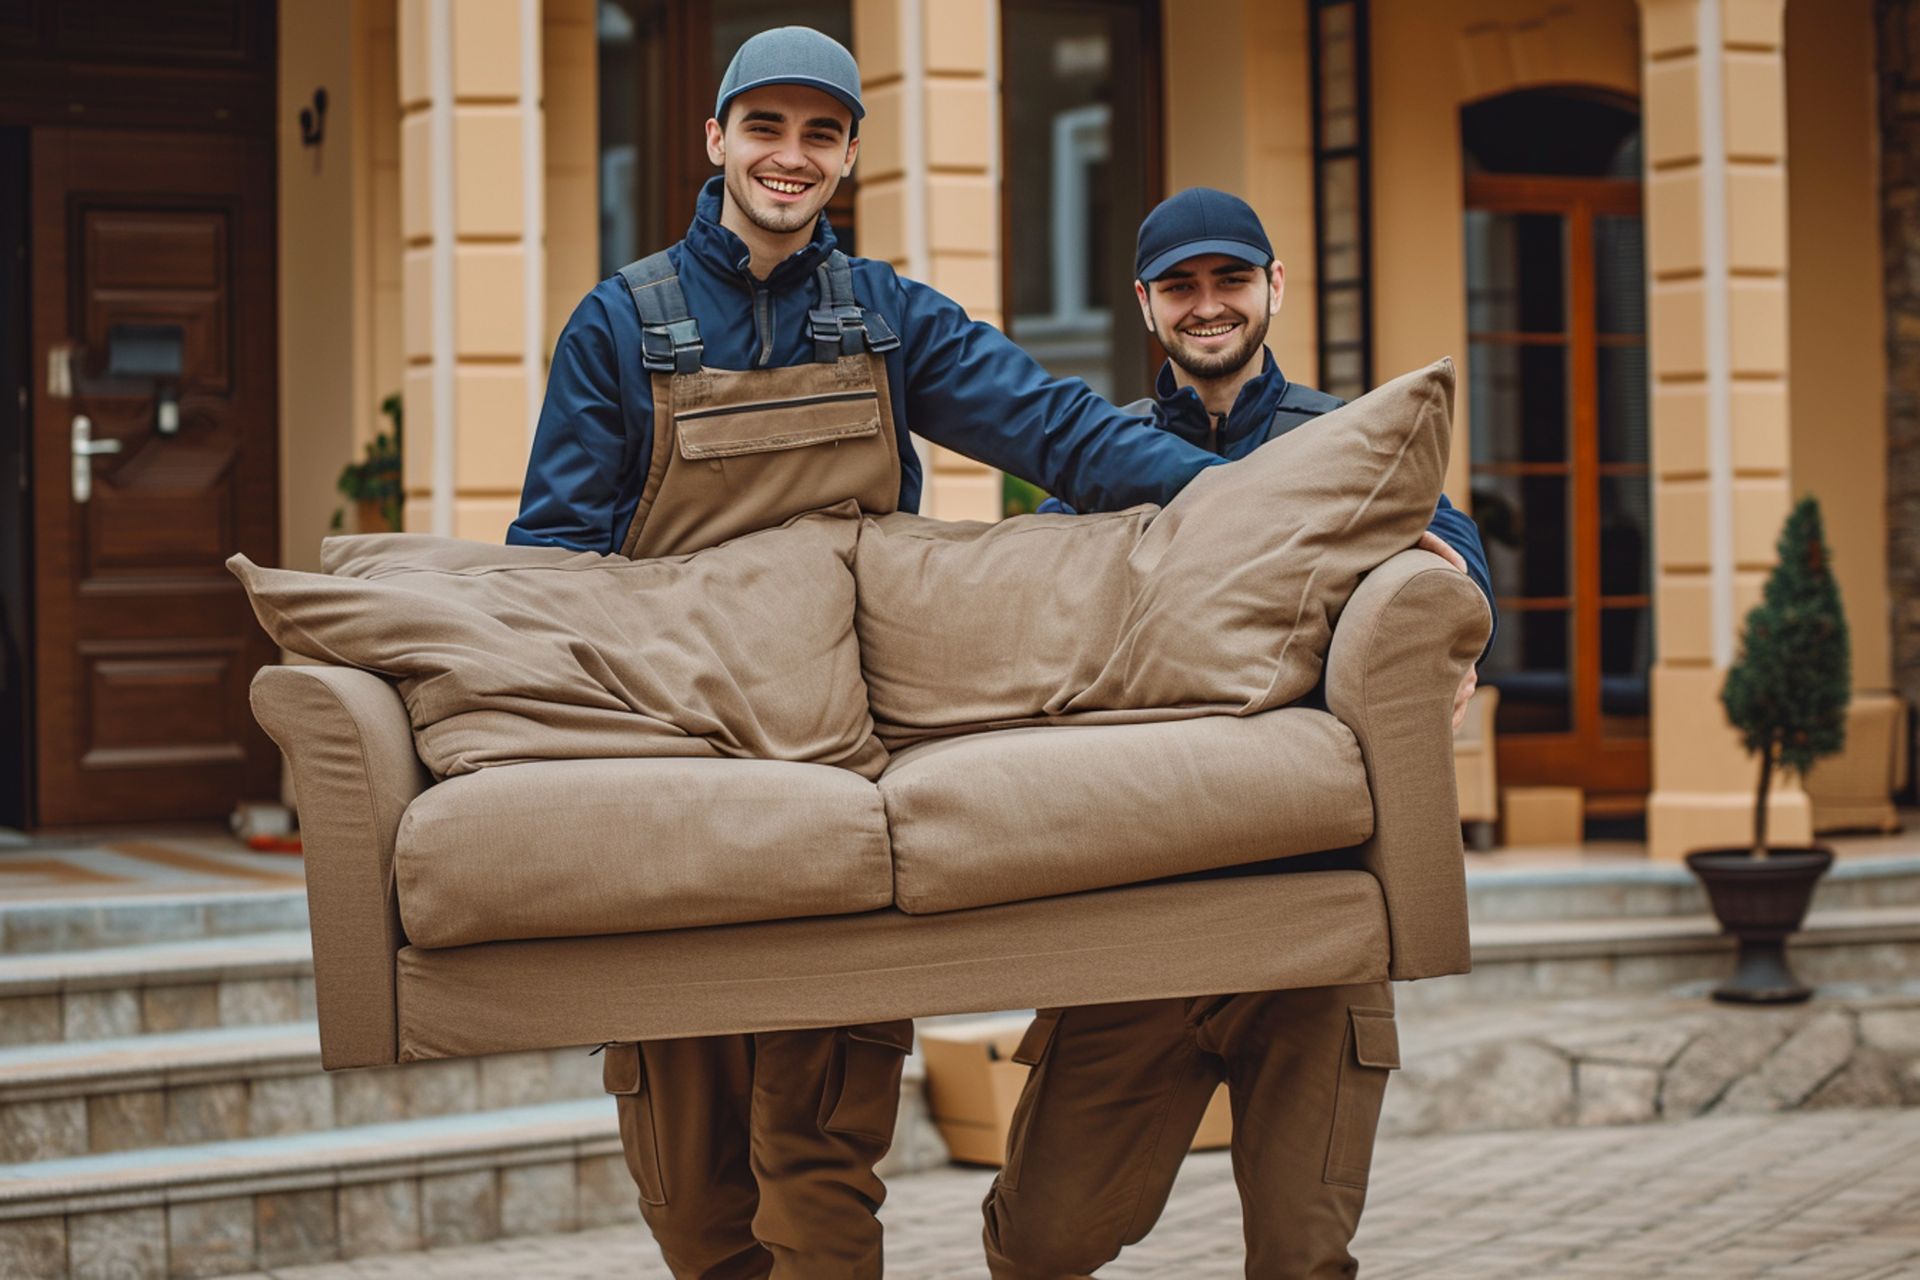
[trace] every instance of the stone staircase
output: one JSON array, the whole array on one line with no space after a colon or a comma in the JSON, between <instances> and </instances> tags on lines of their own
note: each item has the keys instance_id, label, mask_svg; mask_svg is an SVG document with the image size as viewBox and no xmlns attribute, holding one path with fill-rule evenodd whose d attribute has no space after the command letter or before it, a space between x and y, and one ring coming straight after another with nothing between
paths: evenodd
<instances>
[{"instance_id":1,"label":"stone staircase","mask_svg":"<svg viewBox=\"0 0 1920 1280\"><path fill-rule=\"evenodd\" d=\"M636 1192L621 1155L615 1109L601 1090L599 1059L583 1047L334 1073L321 1070L304 892L233 892L0 904L0 1278L222 1276L287 1265L599 1227L638 1221ZM885 1167L894 1174L943 1162L947 1154L925 1113L917 1059L910 1062L898 1137Z\"/></svg>"},{"instance_id":2,"label":"stone staircase","mask_svg":"<svg viewBox=\"0 0 1920 1280\"><path fill-rule=\"evenodd\" d=\"M205 1276L626 1223L639 1216L596 1060L581 1048L331 1074L320 1071L303 893L260 890L0 904L0 1277ZM1627 1122L1711 1111L1920 1102L1920 856L1842 860L1822 889L1794 962L1824 987L1821 1001L1797 1012L1718 1010L1698 998L1728 968L1728 950L1685 869L1651 864L1469 871L1476 972L1399 988L1408 1063L1389 1098L1386 1132ZM917 1060L910 1064L891 1174L941 1163L946 1152L926 1119Z\"/></svg>"},{"instance_id":3,"label":"stone staircase","mask_svg":"<svg viewBox=\"0 0 1920 1280\"><path fill-rule=\"evenodd\" d=\"M0 905L0 1276L218 1276L284 1265L638 1221L636 1197L620 1153L615 1114L600 1088L598 1060L577 1048L336 1074L320 1070L303 893L253 892Z\"/></svg>"},{"instance_id":4,"label":"stone staircase","mask_svg":"<svg viewBox=\"0 0 1920 1280\"><path fill-rule=\"evenodd\" d=\"M1402 1010L1457 1008L1507 1001L1626 995L1708 987L1731 972L1732 943L1723 937L1697 884L1683 865L1639 861L1583 866L1477 869L1469 857L1468 886L1473 955L1473 973L1403 986L1399 993ZM1920 975L1920 855L1840 859L1818 889L1805 928L1791 943L1792 962L1803 979L1818 984L1887 984Z\"/></svg>"}]
</instances>

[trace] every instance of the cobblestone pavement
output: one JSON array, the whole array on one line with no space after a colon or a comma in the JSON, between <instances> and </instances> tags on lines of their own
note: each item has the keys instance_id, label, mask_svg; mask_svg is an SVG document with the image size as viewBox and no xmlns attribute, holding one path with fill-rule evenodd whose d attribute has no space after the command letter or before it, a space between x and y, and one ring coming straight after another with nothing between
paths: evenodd
<instances>
[{"instance_id":1,"label":"cobblestone pavement","mask_svg":"<svg viewBox=\"0 0 1920 1280\"><path fill-rule=\"evenodd\" d=\"M1666 1125L1405 1138L1385 1141L1376 1162L1369 1208L1355 1250L1367 1280L1534 1280L1549 1277L1878 1280L1920 1276L1920 1110L1812 1112L1783 1116L1710 1117ZM274 1271L275 1280L557 1280L617 1275L633 1280L666 1280L667 1272L638 1226ZM1239 1205L1224 1153L1191 1157L1156 1232L1100 1274L1113 1280L1176 1277L1203 1280L1240 1276ZM887 1206L889 1275L909 1280L980 1278L977 1208L990 1174L950 1168L896 1179Z\"/></svg>"}]
</instances>

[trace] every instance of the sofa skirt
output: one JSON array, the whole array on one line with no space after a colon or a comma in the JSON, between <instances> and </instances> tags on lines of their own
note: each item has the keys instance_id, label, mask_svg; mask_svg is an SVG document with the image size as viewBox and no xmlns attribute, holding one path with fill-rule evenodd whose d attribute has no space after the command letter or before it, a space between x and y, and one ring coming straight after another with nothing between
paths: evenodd
<instances>
[{"instance_id":1,"label":"sofa skirt","mask_svg":"<svg viewBox=\"0 0 1920 1280\"><path fill-rule=\"evenodd\" d=\"M432 950L409 946L397 954L398 1059L408 1061L602 1043L872 1022L895 1018L1367 982L1387 977L1389 954L1386 908L1377 880L1362 870L1329 870L1154 883L915 917L890 909L853 915L633 934L488 943Z\"/></svg>"}]
</instances>

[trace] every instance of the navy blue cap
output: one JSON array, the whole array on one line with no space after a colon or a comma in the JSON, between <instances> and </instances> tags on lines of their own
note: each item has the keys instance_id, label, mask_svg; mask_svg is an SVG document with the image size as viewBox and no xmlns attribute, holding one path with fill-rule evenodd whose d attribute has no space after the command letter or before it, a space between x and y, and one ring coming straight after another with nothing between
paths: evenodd
<instances>
[{"instance_id":1,"label":"navy blue cap","mask_svg":"<svg viewBox=\"0 0 1920 1280\"><path fill-rule=\"evenodd\" d=\"M1143 220L1138 234L1135 279L1148 283L1185 259L1206 254L1222 254L1262 268L1275 257L1257 214L1245 201L1228 193L1212 188L1190 188L1163 201Z\"/></svg>"},{"instance_id":2,"label":"navy blue cap","mask_svg":"<svg viewBox=\"0 0 1920 1280\"><path fill-rule=\"evenodd\" d=\"M714 114L716 119L724 116L728 104L742 93L772 84L795 84L828 93L849 109L856 123L864 117L859 70L853 55L836 40L810 27L788 26L760 32L743 43L734 55L720 83Z\"/></svg>"}]
</instances>

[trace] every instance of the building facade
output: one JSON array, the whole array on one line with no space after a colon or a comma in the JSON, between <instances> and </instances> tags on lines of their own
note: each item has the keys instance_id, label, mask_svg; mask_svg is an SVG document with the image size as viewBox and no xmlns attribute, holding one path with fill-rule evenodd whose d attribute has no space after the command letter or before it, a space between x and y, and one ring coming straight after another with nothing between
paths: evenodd
<instances>
[{"instance_id":1,"label":"building facade","mask_svg":"<svg viewBox=\"0 0 1920 1280\"><path fill-rule=\"evenodd\" d=\"M1902 75L1920 27L1898 0L1225 0L1201 22L1168 0L356 0L338 5L201 0L176 5L169 53L137 55L82 4L14 6L0 21L0 60L62 59L98 77L25 81L0 103L0 153L27 193L7 223L45 277L15 288L25 340L8 353L25 388L19 519L35 571L8 570L9 728L26 765L5 821L46 825L207 814L270 783L271 760L245 722L244 682L262 656L217 567L230 550L310 569L341 500L334 478L387 424L379 405L396 392L404 407L404 528L495 540L513 517L550 348L573 305L606 272L677 237L708 168L698 136L729 53L755 29L804 20L848 41L861 62L869 106L855 178L831 212L855 250L939 287L1061 371L1121 401L1145 392L1156 351L1129 295L1132 230L1155 199L1193 184L1236 190L1260 210L1288 274L1270 345L1289 376L1346 395L1448 353L1463 365L1448 493L1482 524L1504 619L1482 679L1501 690L1497 741L1502 784L1577 788L1589 817L1644 816L1655 857L1746 838L1754 769L1720 714L1717 692L1794 497L1822 499L1852 633L1854 691L1849 752L1773 800L1777 836L1889 822L1909 730L1895 678L1896 640L1919 635L1903 449L1915 412L1902 355L1915 344L1901 217L1914 217ZM230 190L137 191L96 210L81 175L104 142L220 138ZM930 514L990 520L1033 496L965 458L928 450ZM200 459L224 507L196 533L156 539L173 499L198 512L179 444L252 429L257 443ZM222 627L116 623L86 602L130 598L161 581L161 601L198 598ZM109 367L141 327L185 334L181 372L112 383ZM206 102L167 119L144 115L122 72L137 63ZM73 419L85 416L124 452L86 459L97 492L73 501ZM133 260L201 263L114 277L116 221ZM147 421L168 394L183 410L182 438L154 435ZM244 430L220 425L244 382L249 396ZM221 779L189 794L167 772Z\"/></svg>"}]
</instances>

